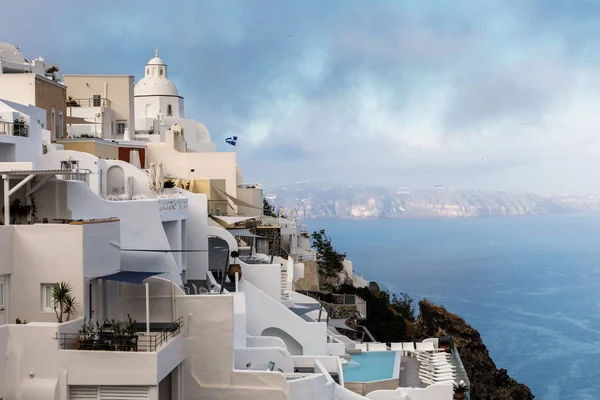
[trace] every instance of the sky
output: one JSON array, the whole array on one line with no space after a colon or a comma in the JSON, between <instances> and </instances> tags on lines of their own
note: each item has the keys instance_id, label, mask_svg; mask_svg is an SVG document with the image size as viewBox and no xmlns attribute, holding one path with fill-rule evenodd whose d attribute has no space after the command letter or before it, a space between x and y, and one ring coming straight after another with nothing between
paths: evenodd
<instances>
[{"instance_id":1,"label":"sky","mask_svg":"<svg viewBox=\"0 0 600 400\"><path fill-rule=\"evenodd\" d=\"M138 81L156 46L169 69L169 74L185 100L186 117L204 122L221 152L233 150L223 140L232 134L238 135L238 154L246 182L263 182L267 187L303 181L427 188L434 186L541 192L600 192L600 37L600 2L596 0L393 0L252 0L104 1L54 0L51 11L42 0L23 0L4 4L0 40L19 45L26 58L41 56L60 67L62 73L133 74Z\"/></svg>"}]
</instances>

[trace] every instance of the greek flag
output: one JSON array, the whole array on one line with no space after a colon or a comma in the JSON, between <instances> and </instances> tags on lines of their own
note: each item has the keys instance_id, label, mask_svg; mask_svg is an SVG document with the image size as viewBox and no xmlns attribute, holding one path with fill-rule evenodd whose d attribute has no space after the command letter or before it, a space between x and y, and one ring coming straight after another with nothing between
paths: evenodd
<instances>
[{"instance_id":1,"label":"greek flag","mask_svg":"<svg viewBox=\"0 0 600 400\"><path fill-rule=\"evenodd\" d=\"M236 146L237 142L237 136L233 136L225 139L226 143L227 143L233 146Z\"/></svg>"}]
</instances>

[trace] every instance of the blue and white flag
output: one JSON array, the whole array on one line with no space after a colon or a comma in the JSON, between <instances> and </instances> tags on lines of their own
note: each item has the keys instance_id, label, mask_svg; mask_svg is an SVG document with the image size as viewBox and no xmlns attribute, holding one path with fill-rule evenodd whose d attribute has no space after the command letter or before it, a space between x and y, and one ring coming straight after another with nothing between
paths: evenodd
<instances>
[{"instance_id":1,"label":"blue and white flag","mask_svg":"<svg viewBox=\"0 0 600 400\"><path fill-rule=\"evenodd\" d=\"M233 146L236 146L237 142L237 136L233 136L225 139L226 143L227 143Z\"/></svg>"}]
</instances>

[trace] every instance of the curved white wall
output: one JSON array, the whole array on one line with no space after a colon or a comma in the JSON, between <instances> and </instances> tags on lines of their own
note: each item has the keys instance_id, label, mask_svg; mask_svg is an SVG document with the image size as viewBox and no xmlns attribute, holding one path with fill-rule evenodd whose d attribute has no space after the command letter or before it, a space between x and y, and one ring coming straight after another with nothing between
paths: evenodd
<instances>
[{"instance_id":1,"label":"curved white wall","mask_svg":"<svg viewBox=\"0 0 600 400\"><path fill-rule=\"evenodd\" d=\"M296 341L302 346L304 355L327 355L327 328L325 323L313 323L305 321L282 304L260 290L243 278L240 282L240 290L244 292L246 296L247 322L247 328L248 334L255 336L261 336L266 329L273 328L277 328L286 332Z\"/></svg>"},{"instance_id":2,"label":"curved white wall","mask_svg":"<svg viewBox=\"0 0 600 400\"><path fill-rule=\"evenodd\" d=\"M87 177L89 186L93 193L98 194L102 193L103 180L102 173L106 168L105 165L105 160L102 160L95 156L88 153L66 150L60 150L62 151L50 152L40 157L40 169L61 169L61 161L65 161L70 157L74 160L79 161L79 168L90 170L90 173Z\"/></svg>"},{"instance_id":3,"label":"curved white wall","mask_svg":"<svg viewBox=\"0 0 600 400\"><path fill-rule=\"evenodd\" d=\"M288 351L279 347L267 347L261 348L256 347L252 348L240 348L234 350L234 368L240 370L250 370L267 371L270 362L275 362L274 371L278 371L280 368L283 373L294 373L294 366L292 357ZM251 363L250 369L246 367L248 363Z\"/></svg>"},{"instance_id":4,"label":"curved white wall","mask_svg":"<svg viewBox=\"0 0 600 400\"><path fill-rule=\"evenodd\" d=\"M207 196L204 194L197 194L178 188L165 190L181 194L188 198L188 217L186 221L185 243L190 250L208 250L208 223ZM187 279L202 280L206 279L206 275L209 267L208 251L195 251L187 253Z\"/></svg>"},{"instance_id":5,"label":"curved white wall","mask_svg":"<svg viewBox=\"0 0 600 400\"><path fill-rule=\"evenodd\" d=\"M40 216L51 215L55 218L94 219L116 217L120 219L120 247L126 249L170 249L169 242L162 224L159 207L158 200L117 201L106 201L95 195L84 182L76 181L49 180L38 192L38 212ZM181 277L174 258L171 253L137 252L121 252L121 265L129 270L150 271L168 271L173 273L175 283L181 286Z\"/></svg>"},{"instance_id":6,"label":"curved white wall","mask_svg":"<svg viewBox=\"0 0 600 400\"><path fill-rule=\"evenodd\" d=\"M279 347L285 349L287 349L285 342L281 339L277 337L259 336L247 336L246 345L247 348L256 347Z\"/></svg>"}]
</instances>

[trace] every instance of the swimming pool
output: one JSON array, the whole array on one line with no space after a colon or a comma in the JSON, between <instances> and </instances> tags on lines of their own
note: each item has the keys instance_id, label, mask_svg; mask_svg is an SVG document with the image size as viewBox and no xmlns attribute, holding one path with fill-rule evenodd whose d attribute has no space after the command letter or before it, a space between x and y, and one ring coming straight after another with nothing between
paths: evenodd
<instances>
[{"instance_id":1,"label":"swimming pool","mask_svg":"<svg viewBox=\"0 0 600 400\"><path fill-rule=\"evenodd\" d=\"M365 382L376 381L399 378L401 353L397 351L374 351L372 352L365 352L351 355L351 360L343 368L344 380L347 382Z\"/></svg>"}]
</instances>

